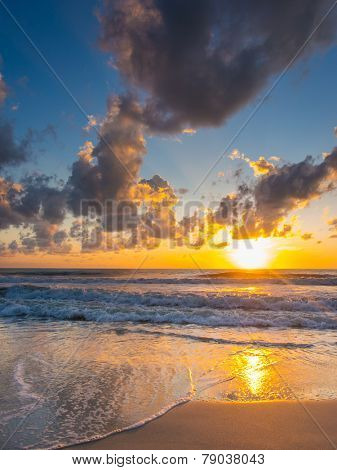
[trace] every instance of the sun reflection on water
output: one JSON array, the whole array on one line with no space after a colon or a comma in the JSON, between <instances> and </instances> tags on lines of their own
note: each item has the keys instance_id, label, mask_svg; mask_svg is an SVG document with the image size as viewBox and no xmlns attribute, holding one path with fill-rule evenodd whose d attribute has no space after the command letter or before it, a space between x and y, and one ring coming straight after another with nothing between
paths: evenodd
<instances>
[{"instance_id":1,"label":"sun reflection on water","mask_svg":"<svg viewBox=\"0 0 337 470\"><path fill-rule=\"evenodd\" d=\"M240 357L238 361L238 375L244 379L251 393L255 395L259 395L267 387L268 379L271 375L269 358L268 355L264 354L260 352L253 351L249 351Z\"/></svg>"},{"instance_id":2,"label":"sun reflection on water","mask_svg":"<svg viewBox=\"0 0 337 470\"><path fill-rule=\"evenodd\" d=\"M241 352L233 356L233 361L231 365L231 371L235 379L235 389L232 393L246 400L254 400L269 399L273 397L275 393L283 395L280 388L279 378L275 371L273 365L278 362L267 349L250 349Z\"/></svg>"}]
</instances>

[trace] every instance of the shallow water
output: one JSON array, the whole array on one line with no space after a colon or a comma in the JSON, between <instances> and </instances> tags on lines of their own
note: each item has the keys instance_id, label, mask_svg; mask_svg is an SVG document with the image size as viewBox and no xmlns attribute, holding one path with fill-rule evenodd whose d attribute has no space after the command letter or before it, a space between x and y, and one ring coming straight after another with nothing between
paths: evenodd
<instances>
[{"instance_id":1,"label":"shallow water","mask_svg":"<svg viewBox=\"0 0 337 470\"><path fill-rule=\"evenodd\" d=\"M142 271L130 278L130 271L93 271L11 272L3 270L0 274L0 338L2 350L0 396L0 442L6 448L44 448L60 446L93 438L145 421L184 400L194 399L214 399L239 401L301 398L312 399L336 398L337 384L337 319L336 272L309 271L256 273L254 278L244 273L219 277L216 271L206 278L194 271Z\"/></svg>"}]
</instances>

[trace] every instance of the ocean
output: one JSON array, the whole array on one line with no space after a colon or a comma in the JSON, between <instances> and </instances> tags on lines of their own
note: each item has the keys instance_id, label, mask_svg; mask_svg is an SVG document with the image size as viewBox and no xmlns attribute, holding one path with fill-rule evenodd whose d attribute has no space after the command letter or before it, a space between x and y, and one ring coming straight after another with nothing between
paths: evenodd
<instances>
[{"instance_id":1,"label":"ocean","mask_svg":"<svg viewBox=\"0 0 337 470\"><path fill-rule=\"evenodd\" d=\"M0 269L0 340L1 344L0 393L0 444L2 448L55 448L95 439L141 425L180 404L192 400L249 401L287 399L331 399L337 396L337 271L246 271L148 270L50 270Z\"/></svg>"}]
</instances>

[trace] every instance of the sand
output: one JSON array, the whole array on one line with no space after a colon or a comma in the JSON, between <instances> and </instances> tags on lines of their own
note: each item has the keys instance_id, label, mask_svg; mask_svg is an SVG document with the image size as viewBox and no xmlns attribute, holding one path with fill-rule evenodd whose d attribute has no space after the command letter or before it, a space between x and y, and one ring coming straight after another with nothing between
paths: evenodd
<instances>
[{"instance_id":1,"label":"sand","mask_svg":"<svg viewBox=\"0 0 337 470\"><path fill-rule=\"evenodd\" d=\"M70 449L114 450L133 449L147 450L186 449L237 449L335 449L337 445L337 401L327 401L308 401L300 403L296 401L280 401L245 403L201 402L191 402L175 408L163 416L137 429L120 433L97 441L70 447Z\"/></svg>"}]
</instances>

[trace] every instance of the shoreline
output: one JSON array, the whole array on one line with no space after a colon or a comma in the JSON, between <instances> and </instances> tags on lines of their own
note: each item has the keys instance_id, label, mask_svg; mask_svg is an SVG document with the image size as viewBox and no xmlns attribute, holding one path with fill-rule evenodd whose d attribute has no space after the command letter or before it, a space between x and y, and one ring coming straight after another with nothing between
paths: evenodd
<instances>
[{"instance_id":1,"label":"shoreline","mask_svg":"<svg viewBox=\"0 0 337 470\"><path fill-rule=\"evenodd\" d=\"M138 428L123 431L110 436L88 442L64 447L64 450L164 450L211 449L215 450L230 449L240 450L245 449L257 449L261 450L274 449L337 449L337 400L308 400L299 402L294 400L277 401L249 402L192 401L178 406Z\"/></svg>"}]
</instances>

